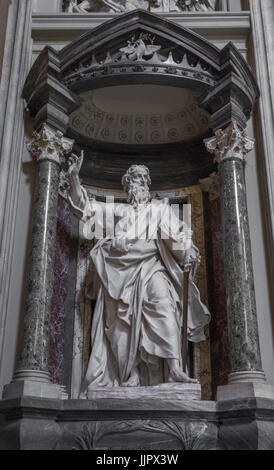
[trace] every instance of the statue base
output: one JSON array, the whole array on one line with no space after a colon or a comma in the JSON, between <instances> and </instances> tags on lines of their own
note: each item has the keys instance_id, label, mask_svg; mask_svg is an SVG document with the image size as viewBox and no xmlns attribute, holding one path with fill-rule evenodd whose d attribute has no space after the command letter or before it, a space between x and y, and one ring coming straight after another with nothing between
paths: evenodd
<instances>
[{"instance_id":1,"label":"statue base","mask_svg":"<svg viewBox=\"0 0 274 470\"><path fill-rule=\"evenodd\" d=\"M122 452L129 450L165 451L170 450L274 450L274 400L262 398L246 398L225 400L221 402L192 400L168 400L156 399L152 396L148 399L105 399L83 400L62 400L24 396L0 401L0 450L95 450L103 452L110 450Z\"/></svg>"},{"instance_id":2,"label":"statue base","mask_svg":"<svg viewBox=\"0 0 274 470\"><path fill-rule=\"evenodd\" d=\"M119 399L145 399L180 400L201 400L201 385L198 383L165 383L160 385L150 386L126 387L89 387L87 393L87 399L91 400L104 398Z\"/></svg>"}]
</instances>

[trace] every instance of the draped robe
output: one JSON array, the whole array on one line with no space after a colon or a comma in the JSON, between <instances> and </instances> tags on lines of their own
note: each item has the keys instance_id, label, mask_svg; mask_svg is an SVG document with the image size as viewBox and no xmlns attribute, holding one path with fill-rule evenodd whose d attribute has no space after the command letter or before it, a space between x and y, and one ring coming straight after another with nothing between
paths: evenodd
<instances>
[{"instance_id":1,"label":"draped robe","mask_svg":"<svg viewBox=\"0 0 274 470\"><path fill-rule=\"evenodd\" d=\"M89 386L119 386L128 379L133 368L139 366L141 385L153 385L167 381L166 359L177 359L182 365L182 356L181 352L182 338L183 289L184 277L183 269L187 245L195 262L192 267L189 283L188 316L187 336L189 341L198 342L205 340L204 327L210 320L209 311L201 301L199 291L193 281L196 269L199 252L192 242L187 240L189 229L185 223L180 221L166 199L139 205L135 210L131 204L114 205L107 209L112 211L116 222L114 238L106 236L97 241L90 253L90 266L94 273L92 285L89 286L88 297L96 299L91 332L91 354L80 397L84 397ZM90 201L83 187L81 200L76 203L69 198L72 210L86 225L86 232L92 229L100 212L102 224L102 210L106 212L106 205L94 200Z\"/></svg>"}]
</instances>

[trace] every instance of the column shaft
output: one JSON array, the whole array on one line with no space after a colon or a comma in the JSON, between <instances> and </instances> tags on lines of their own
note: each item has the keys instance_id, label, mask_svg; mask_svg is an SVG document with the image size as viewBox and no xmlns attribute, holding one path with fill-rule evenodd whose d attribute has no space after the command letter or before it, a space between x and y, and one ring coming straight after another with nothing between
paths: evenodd
<instances>
[{"instance_id":1,"label":"column shaft","mask_svg":"<svg viewBox=\"0 0 274 470\"><path fill-rule=\"evenodd\" d=\"M222 221L225 264L226 291L231 364L232 372L262 370L260 354L256 310L249 229L244 174L244 161L229 159L219 163L219 168L221 192Z\"/></svg>"},{"instance_id":2,"label":"column shaft","mask_svg":"<svg viewBox=\"0 0 274 470\"><path fill-rule=\"evenodd\" d=\"M60 169L59 165L50 161L42 160L37 165L37 172L34 205L33 221L29 270L26 294L22 348L18 369L28 369L33 370L48 371L51 303L53 290L55 249L57 216L58 190Z\"/></svg>"},{"instance_id":3,"label":"column shaft","mask_svg":"<svg viewBox=\"0 0 274 470\"><path fill-rule=\"evenodd\" d=\"M71 152L73 143L70 139L66 139L60 131L56 131L43 124L40 133L34 132L32 140L27 146L32 155L37 158L37 169L32 226L31 249L29 263L29 269L26 290L23 331L19 362L12 383L5 387L3 397L10 398L27 395L54 398L60 398L64 396L62 388L51 383L48 370L50 335L51 306L53 291L56 236L58 198L61 163L64 155Z\"/></svg>"},{"instance_id":4,"label":"column shaft","mask_svg":"<svg viewBox=\"0 0 274 470\"><path fill-rule=\"evenodd\" d=\"M227 129L216 131L215 137L205 140L206 149L215 155L215 159L219 164L222 222L224 253L226 297L231 368L232 372L229 377L229 383L238 382L258 381L265 382L265 376L262 370L259 341L253 274L251 248L247 206L244 170L244 156L254 148L254 140L247 137L246 133L239 128L235 121Z\"/></svg>"}]
</instances>

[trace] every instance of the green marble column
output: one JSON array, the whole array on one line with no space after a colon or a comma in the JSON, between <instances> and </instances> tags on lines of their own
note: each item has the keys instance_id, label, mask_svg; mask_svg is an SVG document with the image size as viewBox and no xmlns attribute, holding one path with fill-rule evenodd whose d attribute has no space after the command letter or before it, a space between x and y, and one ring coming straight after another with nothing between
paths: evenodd
<instances>
[{"instance_id":1,"label":"green marble column","mask_svg":"<svg viewBox=\"0 0 274 470\"><path fill-rule=\"evenodd\" d=\"M12 384L6 387L6 395L23 394L43 395L52 397L56 391L49 388L44 393L41 387L33 386L33 383L37 382L51 385L48 370L51 306L53 290L57 216L57 208L61 161L65 154L71 153L73 143L70 139L64 138L62 133L54 130L45 124L41 128L40 133L34 133L33 138L27 146L28 150L37 160L37 169L32 226L31 247L29 258L29 269L27 281L25 303L22 341L19 361ZM18 388L18 382L22 384Z\"/></svg>"},{"instance_id":2,"label":"green marble column","mask_svg":"<svg viewBox=\"0 0 274 470\"><path fill-rule=\"evenodd\" d=\"M245 183L244 168L245 163L244 159L247 153L254 148L254 140L247 137L245 132L241 131L234 121L227 129L217 131L214 137L205 140L205 144L208 151L214 154L219 166L220 187L225 270L226 296L228 319L230 354L231 368L232 372L229 377L229 383L266 381L262 369L257 320L252 261Z\"/></svg>"}]
</instances>

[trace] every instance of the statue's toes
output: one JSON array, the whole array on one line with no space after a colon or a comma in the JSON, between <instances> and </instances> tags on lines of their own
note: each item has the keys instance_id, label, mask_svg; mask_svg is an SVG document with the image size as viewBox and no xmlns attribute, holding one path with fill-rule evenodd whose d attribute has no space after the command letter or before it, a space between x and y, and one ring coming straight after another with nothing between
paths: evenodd
<instances>
[{"instance_id":1,"label":"statue's toes","mask_svg":"<svg viewBox=\"0 0 274 470\"><path fill-rule=\"evenodd\" d=\"M199 383L197 379L189 379L189 381L187 382L192 383L197 383L195 384Z\"/></svg>"},{"instance_id":2,"label":"statue's toes","mask_svg":"<svg viewBox=\"0 0 274 470\"><path fill-rule=\"evenodd\" d=\"M129 385L129 383L128 382L124 382L120 385L123 387L128 387Z\"/></svg>"},{"instance_id":3,"label":"statue's toes","mask_svg":"<svg viewBox=\"0 0 274 470\"><path fill-rule=\"evenodd\" d=\"M121 386L124 387L136 387L140 385L140 383L138 379L132 378L127 381L122 383Z\"/></svg>"}]
</instances>

